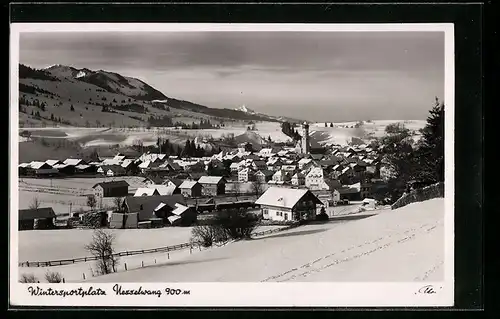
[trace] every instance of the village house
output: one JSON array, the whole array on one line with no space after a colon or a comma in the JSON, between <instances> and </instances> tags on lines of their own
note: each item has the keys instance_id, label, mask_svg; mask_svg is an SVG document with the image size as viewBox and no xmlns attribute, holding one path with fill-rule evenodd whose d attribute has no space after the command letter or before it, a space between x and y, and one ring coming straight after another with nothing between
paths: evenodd
<instances>
[{"instance_id":1,"label":"village house","mask_svg":"<svg viewBox=\"0 0 500 319\"><path fill-rule=\"evenodd\" d=\"M56 217L55 213L51 207L44 207L46 208L29 209L25 209L19 210L18 219L18 230L50 229L54 229L54 221Z\"/></svg>"},{"instance_id":2,"label":"village house","mask_svg":"<svg viewBox=\"0 0 500 319\"><path fill-rule=\"evenodd\" d=\"M309 158L303 158L298 161L298 166L300 170L304 170L308 168L308 166L312 165L313 164L313 160Z\"/></svg>"},{"instance_id":3,"label":"village house","mask_svg":"<svg viewBox=\"0 0 500 319\"><path fill-rule=\"evenodd\" d=\"M224 195L225 193L226 181L224 177L220 176L202 176L198 181L202 186L202 192L203 196L213 196Z\"/></svg>"},{"instance_id":4,"label":"village house","mask_svg":"<svg viewBox=\"0 0 500 319\"><path fill-rule=\"evenodd\" d=\"M187 207L184 197L180 194L174 194L176 195L162 196L144 196L134 197L130 196L126 197L122 205L124 213L124 225L126 222L127 215L136 215L138 223L146 221L151 221L161 219L163 224L169 224L172 222L167 219L173 215L180 216L184 222L179 224L189 225L196 220L196 211L190 208L188 209L184 209L178 205L181 205ZM175 215L174 210L178 209Z\"/></svg>"},{"instance_id":5,"label":"village house","mask_svg":"<svg viewBox=\"0 0 500 319\"><path fill-rule=\"evenodd\" d=\"M238 181L242 183L250 182L255 180L255 171L251 168L248 167L243 169L238 172Z\"/></svg>"},{"instance_id":6,"label":"village house","mask_svg":"<svg viewBox=\"0 0 500 319\"><path fill-rule=\"evenodd\" d=\"M76 166L75 167L75 173L78 174L86 174L88 175L97 173L97 167L92 165L78 165Z\"/></svg>"},{"instance_id":7,"label":"village house","mask_svg":"<svg viewBox=\"0 0 500 319\"><path fill-rule=\"evenodd\" d=\"M291 181L292 185L296 186L300 186L305 185L305 175L300 172L297 172L292 176Z\"/></svg>"},{"instance_id":8,"label":"village house","mask_svg":"<svg viewBox=\"0 0 500 319\"><path fill-rule=\"evenodd\" d=\"M59 174L69 176L75 174L76 170L76 166L67 164L55 164L53 168L58 170ZM81 165L85 165L83 164L78 164Z\"/></svg>"},{"instance_id":9,"label":"village house","mask_svg":"<svg viewBox=\"0 0 500 319\"><path fill-rule=\"evenodd\" d=\"M314 220L316 217L317 209L317 205L322 205L322 202L310 191L306 189L296 189L280 187L269 187L264 193L255 203L261 206L263 219L275 221L289 221Z\"/></svg>"},{"instance_id":10,"label":"village house","mask_svg":"<svg viewBox=\"0 0 500 319\"><path fill-rule=\"evenodd\" d=\"M255 173L255 179L260 183L265 183L269 182L274 174L274 172L269 170L263 169L265 170L259 170L259 171Z\"/></svg>"},{"instance_id":11,"label":"village house","mask_svg":"<svg viewBox=\"0 0 500 319\"><path fill-rule=\"evenodd\" d=\"M271 181L276 184L283 184L291 180L289 173L283 170L279 170L274 173L274 174Z\"/></svg>"},{"instance_id":12,"label":"village house","mask_svg":"<svg viewBox=\"0 0 500 319\"><path fill-rule=\"evenodd\" d=\"M47 160L44 162L52 167L54 167L54 165L59 164L64 164L63 162L59 160L58 160L51 159Z\"/></svg>"},{"instance_id":13,"label":"village house","mask_svg":"<svg viewBox=\"0 0 500 319\"><path fill-rule=\"evenodd\" d=\"M97 173L103 174L110 177L122 176L126 175L126 170L122 167L119 165L110 165L108 166L102 166L97 169Z\"/></svg>"},{"instance_id":14,"label":"village house","mask_svg":"<svg viewBox=\"0 0 500 319\"><path fill-rule=\"evenodd\" d=\"M92 187L94 190L94 195L99 198L108 197L122 197L128 195L128 190L129 184L125 181L112 181L110 182L103 182L96 184Z\"/></svg>"},{"instance_id":15,"label":"village house","mask_svg":"<svg viewBox=\"0 0 500 319\"><path fill-rule=\"evenodd\" d=\"M87 162L82 159L77 159L69 158L64 161L63 164L71 166L84 165L88 164Z\"/></svg>"},{"instance_id":16,"label":"village house","mask_svg":"<svg viewBox=\"0 0 500 319\"><path fill-rule=\"evenodd\" d=\"M281 170L282 170L290 174L294 174L296 172L297 168L297 166L295 165L291 165L287 164L289 165L283 165L281 166Z\"/></svg>"},{"instance_id":17,"label":"village house","mask_svg":"<svg viewBox=\"0 0 500 319\"><path fill-rule=\"evenodd\" d=\"M233 162L232 164L231 162L230 169L231 173L235 174L236 173L237 173L242 165L241 162Z\"/></svg>"},{"instance_id":18,"label":"village house","mask_svg":"<svg viewBox=\"0 0 500 319\"><path fill-rule=\"evenodd\" d=\"M253 162L252 160L251 167L256 171L263 170L267 168L266 162L262 160L254 160Z\"/></svg>"},{"instance_id":19,"label":"village house","mask_svg":"<svg viewBox=\"0 0 500 319\"><path fill-rule=\"evenodd\" d=\"M202 195L202 185L196 181L186 180L179 187L181 194L185 197L191 198L196 197L201 197Z\"/></svg>"},{"instance_id":20,"label":"village house","mask_svg":"<svg viewBox=\"0 0 500 319\"><path fill-rule=\"evenodd\" d=\"M27 170L27 175L33 175L39 177L49 177L58 175L59 171L48 164L44 162L40 162L34 161L29 164L29 168Z\"/></svg>"},{"instance_id":21,"label":"village house","mask_svg":"<svg viewBox=\"0 0 500 319\"><path fill-rule=\"evenodd\" d=\"M278 158L272 158L268 160L266 164L267 165L267 169L272 171L276 171L280 170L282 165L283 165L282 161Z\"/></svg>"}]
</instances>

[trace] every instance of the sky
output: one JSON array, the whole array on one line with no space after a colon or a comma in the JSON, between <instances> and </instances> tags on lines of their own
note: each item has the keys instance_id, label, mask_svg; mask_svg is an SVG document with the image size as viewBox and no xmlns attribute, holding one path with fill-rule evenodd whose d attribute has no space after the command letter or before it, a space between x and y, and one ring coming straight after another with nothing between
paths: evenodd
<instances>
[{"instance_id":1,"label":"sky","mask_svg":"<svg viewBox=\"0 0 500 319\"><path fill-rule=\"evenodd\" d=\"M78 32L22 33L20 37L20 63L39 68L60 64L95 70L106 70L141 79L169 97L187 100L211 107L222 108L236 108L243 105L255 111L271 115L292 117L309 121L332 122L367 120L408 120L425 119L436 98L444 99L444 32L266 32Z\"/></svg>"}]
</instances>

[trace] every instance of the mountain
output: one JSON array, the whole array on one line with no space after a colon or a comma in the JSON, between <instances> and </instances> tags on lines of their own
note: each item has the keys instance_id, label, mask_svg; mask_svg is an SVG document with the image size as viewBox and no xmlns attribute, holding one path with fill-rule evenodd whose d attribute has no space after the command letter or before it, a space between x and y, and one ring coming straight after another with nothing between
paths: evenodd
<instances>
[{"instance_id":1,"label":"mountain","mask_svg":"<svg viewBox=\"0 0 500 319\"><path fill-rule=\"evenodd\" d=\"M117 73L105 71L103 70L93 71L86 68L78 69L69 66L59 65L55 65L43 70L58 78L77 79L95 85L104 89L109 92L116 93L142 100L166 99L165 95L142 81L135 78L123 76Z\"/></svg>"},{"instance_id":2,"label":"mountain","mask_svg":"<svg viewBox=\"0 0 500 319\"><path fill-rule=\"evenodd\" d=\"M58 64L42 69L37 69L19 64L19 92L20 125L31 125L36 126L43 125L64 124L69 126L90 127L100 126L115 127L132 127L152 125L157 126L172 126L181 123L189 125L209 119L214 124L237 121L247 122L254 121L281 122L278 118L255 112L246 108L237 110L224 108L214 108L188 101L168 96L139 79L122 75L118 73L104 70L93 70L86 68L78 68Z\"/></svg>"}]
</instances>

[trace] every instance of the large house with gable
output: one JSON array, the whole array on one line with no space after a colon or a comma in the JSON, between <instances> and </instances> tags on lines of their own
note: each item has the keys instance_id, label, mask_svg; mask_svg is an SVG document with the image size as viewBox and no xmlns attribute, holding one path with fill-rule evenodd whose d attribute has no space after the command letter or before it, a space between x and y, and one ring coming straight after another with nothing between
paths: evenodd
<instances>
[{"instance_id":1,"label":"large house with gable","mask_svg":"<svg viewBox=\"0 0 500 319\"><path fill-rule=\"evenodd\" d=\"M255 203L261 206L263 219L275 221L289 221L314 220L316 217L318 205L323 205L323 203L310 191L306 189L297 189L281 187L270 187L264 193Z\"/></svg>"}]
</instances>

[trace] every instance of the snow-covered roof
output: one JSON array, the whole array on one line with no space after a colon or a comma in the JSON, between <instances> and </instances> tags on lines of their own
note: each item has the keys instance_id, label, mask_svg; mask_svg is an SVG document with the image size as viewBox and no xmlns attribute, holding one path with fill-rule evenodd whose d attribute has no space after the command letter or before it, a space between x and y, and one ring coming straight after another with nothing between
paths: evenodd
<instances>
[{"instance_id":1,"label":"snow-covered roof","mask_svg":"<svg viewBox=\"0 0 500 319\"><path fill-rule=\"evenodd\" d=\"M34 169L38 169L47 163L43 162L34 161L30 163L30 167ZM47 166L48 165L50 164L47 164Z\"/></svg>"},{"instance_id":2,"label":"snow-covered roof","mask_svg":"<svg viewBox=\"0 0 500 319\"><path fill-rule=\"evenodd\" d=\"M80 164L80 162L84 160L80 159L66 159L64 162L64 164L69 165L75 166L79 164Z\"/></svg>"},{"instance_id":3,"label":"snow-covered roof","mask_svg":"<svg viewBox=\"0 0 500 319\"><path fill-rule=\"evenodd\" d=\"M134 197L143 196L150 196L154 195L156 189L154 188L138 188L135 193L134 196Z\"/></svg>"},{"instance_id":4,"label":"snow-covered roof","mask_svg":"<svg viewBox=\"0 0 500 319\"><path fill-rule=\"evenodd\" d=\"M190 208L188 207L178 203L175 204L175 209L171 212L175 215L180 216L184 213Z\"/></svg>"},{"instance_id":5,"label":"snow-covered roof","mask_svg":"<svg viewBox=\"0 0 500 319\"><path fill-rule=\"evenodd\" d=\"M174 185L149 185L148 188L153 188L157 191L159 195L163 196L168 195L172 195L176 189L177 187Z\"/></svg>"},{"instance_id":6,"label":"snow-covered roof","mask_svg":"<svg viewBox=\"0 0 500 319\"><path fill-rule=\"evenodd\" d=\"M147 168L151 165L151 161L147 160L145 161L138 166L139 168L144 169L142 168Z\"/></svg>"},{"instance_id":7,"label":"snow-covered roof","mask_svg":"<svg viewBox=\"0 0 500 319\"><path fill-rule=\"evenodd\" d=\"M197 181L201 184L217 184L224 179L223 178L222 176L203 176Z\"/></svg>"},{"instance_id":8,"label":"snow-covered roof","mask_svg":"<svg viewBox=\"0 0 500 319\"><path fill-rule=\"evenodd\" d=\"M341 173L343 174L347 172L352 168L350 167L344 167L346 168L342 169Z\"/></svg>"},{"instance_id":9,"label":"snow-covered roof","mask_svg":"<svg viewBox=\"0 0 500 319\"><path fill-rule=\"evenodd\" d=\"M172 224L176 221L182 218L180 216L172 215L167 218L170 223Z\"/></svg>"},{"instance_id":10,"label":"snow-covered roof","mask_svg":"<svg viewBox=\"0 0 500 319\"><path fill-rule=\"evenodd\" d=\"M264 194L254 203L261 205L265 205L279 207L287 208L292 209L299 201L308 191L307 189L296 189L281 187L269 187Z\"/></svg>"},{"instance_id":11,"label":"snow-covered roof","mask_svg":"<svg viewBox=\"0 0 500 319\"><path fill-rule=\"evenodd\" d=\"M30 167L30 163L23 163L19 164L19 167L22 168Z\"/></svg>"},{"instance_id":12,"label":"snow-covered roof","mask_svg":"<svg viewBox=\"0 0 500 319\"><path fill-rule=\"evenodd\" d=\"M195 186L198 182L196 181L186 180L182 182L182 184L178 187L181 189L190 189Z\"/></svg>"},{"instance_id":13,"label":"snow-covered roof","mask_svg":"<svg viewBox=\"0 0 500 319\"><path fill-rule=\"evenodd\" d=\"M53 166L61 161L57 160L49 160L51 159L47 160L44 162L51 166Z\"/></svg>"},{"instance_id":14,"label":"snow-covered roof","mask_svg":"<svg viewBox=\"0 0 500 319\"><path fill-rule=\"evenodd\" d=\"M67 164L57 164L52 167L58 169L64 168L68 166Z\"/></svg>"}]
</instances>

